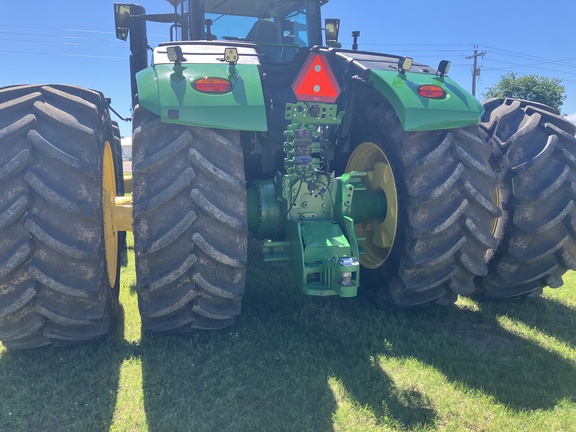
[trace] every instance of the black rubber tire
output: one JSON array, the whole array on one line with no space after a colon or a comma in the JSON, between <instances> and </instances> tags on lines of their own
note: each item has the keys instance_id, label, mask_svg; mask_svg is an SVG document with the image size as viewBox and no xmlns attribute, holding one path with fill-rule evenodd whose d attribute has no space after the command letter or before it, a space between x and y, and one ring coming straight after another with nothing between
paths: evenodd
<instances>
[{"instance_id":1,"label":"black rubber tire","mask_svg":"<svg viewBox=\"0 0 576 432\"><path fill-rule=\"evenodd\" d=\"M103 224L103 158L105 142L111 140L112 130L106 103L101 93L77 87L56 85L7 87L0 89L0 340L8 348L31 348L46 345L68 345L83 342L106 335L111 329L116 311L118 286L111 287L108 281Z\"/></svg>"},{"instance_id":2,"label":"black rubber tire","mask_svg":"<svg viewBox=\"0 0 576 432\"><path fill-rule=\"evenodd\" d=\"M554 288L563 285L562 276L569 269L576 270L576 141L575 136L576 126L562 117L553 108L537 103L512 99L494 99L485 102L485 112L481 125L492 146L506 186L509 191L509 200L506 207L508 219L503 241L489 264L489 276L477 279L477 294L489 298L512 298L524 295L538 295L546 285Z\"/></svg>"},{"instance_id":3,"label":"black rubber tire","mask_svg":"<svg viewBox=\"0 0 576 432\"><path fill-rule=\"evenodd\" d=\"M134 230L138 297L143 329L158 332L180 333L196 329L216 329L226 327L234 323L240 311L245 278L247 255L246 192L242 150L238 132L191 127L162 123L158 116L142 108L136 108L134 113L133 162Z\"/></svg>"},{"instance_id":4,"label":"black rubber tire","mask_svg":"<svg viewBox=\"0 0 576 432\"><path fill-rule=\"evenodd\" d=\"M362 88L355 98L351 134L351 141L353 148L363 142L373 142L383 150L389 160L396 182L398 209L398 221L395 242L383 265L375 269L362 268L361 286L373 295L380 306L412 307L431 303L446 304L453 303L459 294L468 295L474 292L474 276L487 274L486 255L499 244L493 234L495 220L503 214L495 199L498 183L497 175L490 164L491 150L487 142L479 137L479 127L460 129L408 133L404 131L390 103L375 90Z\"/></svg>"}]
</instances>

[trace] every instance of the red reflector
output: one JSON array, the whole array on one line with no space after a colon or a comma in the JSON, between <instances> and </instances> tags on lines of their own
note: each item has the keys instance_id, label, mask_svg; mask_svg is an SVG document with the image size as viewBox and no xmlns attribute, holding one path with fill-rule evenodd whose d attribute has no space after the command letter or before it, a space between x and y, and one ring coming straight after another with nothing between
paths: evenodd
<instances>
[{"instance_id":1,"label":"red reflector","mask_svg":"<svg viewBox=\"0 0 576 432\"><path fill-rule=\"evenodd\" d=\"M208 93L225 93L231 91L232 87L232 83L228 80L223 78L211 78L207 77L205 78L199 78L193 82L193 88L199 92Z\"/></svg>"},{"instance_id":2,"label":"red reflector","mask_svg":"<svg viewBox=\"0 0 576 432\"><path fill-rule=\"evenodd\" d=\"M423 85L418 88L418 92L421 96L432 99L437 99L442 98L445 96L445 92L443 88L439 86L435 85Z\"/></svg>"},{"instance_id":3,"label":"red reflector","mask_svg":"<svg viewBox=\"0 0 576 432\"><path fill-rule=\"evenodd\" d=\"M311 54L291 87L299 101L320 102L331 103L335 102L339 95L341 90L335 77L325 56L318 54Z\"/></svg>"}]
</instances>

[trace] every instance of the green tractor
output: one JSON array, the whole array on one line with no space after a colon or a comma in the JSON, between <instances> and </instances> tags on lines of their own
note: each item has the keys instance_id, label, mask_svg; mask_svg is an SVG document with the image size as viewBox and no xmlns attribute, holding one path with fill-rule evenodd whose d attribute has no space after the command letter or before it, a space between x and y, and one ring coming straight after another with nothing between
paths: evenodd
<instances>
[{"instance_id":1,"label":"green tractor","mask_svg":"<svg viewBox=\"0 0 576 432\"><path fill-rule=\"evenodd\" d=\"M408 57L342 48L338 40L338 19L321 20L321 7L328 0L171 0L172 13L149 14L138 4L114 4L117 37L129 41L133 110L133 194L125 196L118 125L111 120L109 102L100 92L68 85L29 85L0 88L0 340L9 348L75 344L106 335L112 328L118 303L119 269L125 249L125 231L133 231L139 306L143 330L171 333L223 328L236 322L244 289L249 233L262 241L264 261L289 260L298 287L307 295L353 297L362 289L381 307L415 307L430 304L452 304L459 295L504 299L538 295L544 286L559 287L565 271L576 268L576 127L550 107L522 100L498 99L480 103L449 77L449 61L441 61L437 68L414 62ZM149 51L146 22L162 22L170 25L170 40Z\"/></svg>"}]
</instances>

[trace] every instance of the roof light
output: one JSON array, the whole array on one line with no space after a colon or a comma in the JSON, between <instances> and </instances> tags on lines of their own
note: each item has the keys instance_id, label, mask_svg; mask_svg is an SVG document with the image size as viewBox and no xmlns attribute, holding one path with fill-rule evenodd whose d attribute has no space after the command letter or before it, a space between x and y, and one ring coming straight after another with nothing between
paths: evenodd
<instances>
[{"instance_id":1,"label":"roof light","mask_svg":"<svg viewBox=\"0 0 576 432\"><path fill-rule=\"evenodd\" d=\"M175 46L168 46L167 48L167 52L168 60L178 66L185 60L181 46L177 45L173 45Z\"/></svg>"},{"instance_id":2,"label":"roof light","mask_svg":"<svg viewBox=\"0 0 576 432\"><path fill-rule=\"evenodd\" d=\"M229 48L225 48L225 59L228 63L232 64L236 64L238 61L239 56L238 51L236 47L227 47Z\"/></svg>"},{"instance_id":3,"label":"roof light","mask_svg":"<svg viewBox=\"0 0 576 432\"><path fill-rule=\"evenodd\" d=\"M447 73L448 75L451 66L451 62L447 60L441 60L439 64L437 74L437 76L442 77L444 77Z\"/></svg>"},{"instance_id":4,"label":"roof light","mask_svg":"<svg viewBox=\"0 0 576 432\"><path fill-rule=\"evenodd\" d=\"M410 70L413 64L413 59L409 57L403 57L399 59L398 64L398 71L400 74L404 74L405 72Z\"/></svg>"},{"instance_id":5,"label":"roof light","mask_svg":"<svg viewBox=\"0 0 576 432\"><path fill-rule=\"evenodd\" d=\"M339 31L340 21L339 19L325 19L325 27L326 43L328 44L338 42Z\"/></svg>"},{"instance_id":6,"label":"roof light","mask_svg":"<svg viewBox=\"0 0 576 432\"><path fill-rule=\"evenodd\" d=\"M299 101L334 103L340 94L341 90L326 57L322 54L311 54L301 70L292 86L294 93Z\"/></svg>"},{"instance_id":7,"label":"roof light","mask_svg":"<svg viewBox=\"0 0 576 432\"><path fill-rule=\"evenodd\" d=\"M445 97L445 91L442 87L435 85L423 85L418 88L418 94L423 97L431 99L439 99Z\"/></svg>"},{"instance_id":8,"label":"roof light","mask_svg":"<svg viewBox=\"0 0 576 432\"><path fill-rule=\"evenodd\" d=\"M232 91L232 83L228 80L224 78L210 77L205 77L195 80L192 84L193 88L198 91L204 93L222 94Z\"/></svg>"}]
</instances>

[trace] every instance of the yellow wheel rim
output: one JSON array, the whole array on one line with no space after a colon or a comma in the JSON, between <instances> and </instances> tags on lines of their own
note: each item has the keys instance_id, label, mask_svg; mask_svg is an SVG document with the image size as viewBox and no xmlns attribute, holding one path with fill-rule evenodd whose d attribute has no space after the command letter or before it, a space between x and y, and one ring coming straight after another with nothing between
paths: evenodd
<instances>
[{"instance_id":1,"label":"yellow wheel rim","mask_svg":"<svg viewBox=\"0 0 576 432\"><path fill-rule=\"evenodd\" d=\"M496 207L500 208L500 191L498 186L497 185L494 189L493 194L493 201ZM495 235L497 230L499 221L499 217L495 217L493 221L492 230L492 234Z\"/></svg>"},{"instance_id":2,"label":"yellow wheel rim","mask_svg":"<svg viewBox=\"0 0 576 432\"><path fill-rule=\"evenodd\" d=\"M398 211L398 200L396 184L390 163L384 152L375 144L371 142L366 142L359 145L350 156L345 172L358 171L366 171L367 175L361 180L369 191L383 190L387 200L387 210L385 219L373 219L356 224L355 229L356 236L365 238L361 245L365 252L360 258L361 265L370 269L378 268L385 262L393 246L397 233Z\"/></svg>"},{"instance_id":3,"label":"yellow wheel rim","mask_svg":"<svg viewBox=\"0 0 576 432\"><path fill-rule=\"evenodd\" d=\"M102 177L103 191L103 213L105 248L106 262L109 285L111 287L115 286L118 261L118 231L115 225L113 215L116 197L116 184L113 155L110 143L106 141L103 160L103 173Z\"/></svg>"}]
</instances>

